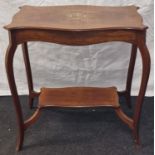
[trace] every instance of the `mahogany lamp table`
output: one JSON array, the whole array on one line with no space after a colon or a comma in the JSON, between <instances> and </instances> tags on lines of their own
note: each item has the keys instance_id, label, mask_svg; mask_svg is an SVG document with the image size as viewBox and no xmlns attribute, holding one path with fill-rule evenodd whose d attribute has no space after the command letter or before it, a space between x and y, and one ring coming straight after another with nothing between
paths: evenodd
<instances>
[{"instance_id":1,"label":"mahogany lamp table","mask_svg":"<svg viewBox=\"0 0 155 155\"><path fill-rule=\"evenodd\" d=\"M9 33L10 42L6 54L6 70L9 84L13 99L14 105L16 111L19 134L16 149L17 151L22 148L24 137L24 131L38 119L41 111L46 108L53 107L61 108L62 107L79 109L77 108L87 108L102 107L113 108L118 116L133 132L135 142L139 144L139 124L142 106L150 71L150 56L146 44L146 33L147 27L143 25L142 19L137 10L138 8L134 6L112 7L100 6L76 5L71 5L69 6L49 6L43 7L25 6L21 7L19 12L14 16L11 24L5 26ZM111 86L106 88L98 87L76 87L54 88L41 88L40 92L34 91L32 76L27 44L28 41L39 41L55 43L59 44L76 46L97 44L100 43L112 41L120 41L132 44L131 55L128 70L126 86L125 91L117 91L117 87ZM29 106L32 108L34 98L38 97L39 99L37 107L33 115L24 122L22 111L15 81L13 66L13 61L15 52L18 45L22 45L23 56L25 65L29 91ZM142 58L142 75L140 87L137 99L136 100L133 117L129 117L123 112L119 103L119 95L124 95L128 106L131 107L130 97L133 74L138 47Z\"/></svg>"}]
</instances>

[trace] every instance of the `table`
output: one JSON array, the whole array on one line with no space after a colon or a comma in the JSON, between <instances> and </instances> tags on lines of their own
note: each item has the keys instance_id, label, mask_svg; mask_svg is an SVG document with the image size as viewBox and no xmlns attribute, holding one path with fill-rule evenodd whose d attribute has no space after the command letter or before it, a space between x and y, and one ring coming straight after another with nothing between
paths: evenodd
<instances>
[{"instance_id":1,"label":"table","mask_svg":"<svg viewBox=\"0 0 155 155\"><path fill-rule=\"evenodd\" d=\"M75 5L68 6L48 6L44 7L26 6L21 7L19 12L14 16L11 24L5 26L9 33L9 45L6 54L6 71L10 88L12 94L14 106L16 111L18 127L18 139L16 149L18 151L22 148L24 137L24 131L36 121L40 117L40 112L46 108L58 107L73 108L77 109L82 108L105 107L114 109L117 115L131 130L133 134L135 142L139 145L139 124L142 106L150 71L150 56L146 44L146 33L147 27L143 25L142 19L137 11L138 7L134 6L113 7L103 6ZM41 92L36 92L34 89L28 50L27 43L29 41L40 41L56 43L66 45L78 46L81 45L88 45L112 41L123 41L132 44L131 54L127 77L126 86L125 91L118 91L114 85L106 88L96 87L77 87L55 88L41 88ZM38 97L39 99L38 105L33 115L25 121L24 120L21 107L14 76L13 63L14 54L18 45L22 45L23 56L25 65L29 91L29 105L32 109L34 97ZM119 95L125 96L127 105L131 108L131 102L130 97L133 74L138 47L142 58L142 77L138 96L136 100L133 118L128 116L123 111L119 103Z\"/></svg>"}]
</instances>

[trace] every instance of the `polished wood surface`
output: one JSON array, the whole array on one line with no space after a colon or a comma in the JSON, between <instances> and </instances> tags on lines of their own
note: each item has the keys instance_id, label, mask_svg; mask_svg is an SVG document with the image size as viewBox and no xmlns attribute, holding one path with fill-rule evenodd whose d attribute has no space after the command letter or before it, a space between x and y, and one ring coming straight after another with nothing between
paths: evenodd
<instances>
[{"instance_id":1,"label":"polished wood surface","mask_svg":"<svg viewBox=\"0 0 155 155\"><path fill-rule=\"evenodd\" d=\"M80 30L84 30L111 29L141 29L139 30L147 28L143 25L141 16L139 15L137 11L137 7L133 6L116 7L106 6L100 6L78 5L74 6L69 5L71 6L49 6L43 7L25 6L21 7L21 9L14 17L12 23L6 26L7 29L18 29L29 28L42 29L65 30L70 31L75 30L79 31Z\"/></svg>"},{"instance_id":2,"label":"polished wood surface","mask_svg":"<svg viewBox=\"0 0 155 155\"><path fill-rule=\"evenodd\" d=\"M119 99L117 93L117 89L114 87L105 88L89 87L67 87L65 88L43 88L41 89L41 93L39 97L39 107L54 107L52 106L61 107L103 107L101 106L108 107L119 107Z\"/></svg>"},{"instance_id":3,"label":"polished wood surface","mask_svg":"<svg viewBox=\"0 0 155 155\"><path fill-rule=\"evenodd\" d=\"M9 43L5 58L6 71L16 113L18 129L18 139L16 149L18 152L22 147L24 139L24 131L30 126L39 118L41 111L49 107L72 107L76 109L80 107L87 107L92 108L100 106L101 107L111 107L115 111L117 115L133 132L135 143L140 144L139 135L139 125L142 107L150 71L150 57L146 42L146 33L147 27L143 25L141 16L137 13L137 7L133 6L114 7L92 6L82 6L79 5L75 6L60 6L40 7L24 6L14 17L11 24L5 26L9 33ZM63 88L42 88L40 92L35 92L33 86L33 82L27 44L30 41L41 41L66 45L71 45L73 46L97 44L112 41L120 41L132 44L131 55L128 70L126 85L125 90L117 92L116 87L104 88L81 87ZM29 106L32 107L34 98L39 96L39 102L33 115L31 116L25 121L22 111L19 97L15 80L13 65L14 56L18 45L22 45L24 60L29 91ZM133 116L130 117L124 113L118 101L118 94L125 97L128 107L131 107L130 95L131 95L132 82L135 64L137 52L139 52L142 59L142 74L139 92L135 103Z\"/></svg>"}]
</instances>

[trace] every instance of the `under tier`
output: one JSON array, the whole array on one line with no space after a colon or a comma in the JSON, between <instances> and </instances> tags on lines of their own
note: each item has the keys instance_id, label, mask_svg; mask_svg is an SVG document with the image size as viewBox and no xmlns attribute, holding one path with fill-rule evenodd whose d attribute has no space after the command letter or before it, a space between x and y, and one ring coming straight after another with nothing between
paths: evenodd
<instances>
[{"instance_id":1,"label":"under tier","mask_svg":"<svg viewBox=\"0 0 155 155\"><path fill-rule=\"evenodd\" d=\"M120 106L119 104L119 100L117 92L117 89L114 87L103 88L93 87L66 87L64 88L41 88L41 92L39 96L39 106L40 108L45 107L69 107L103 107L101 106L109 107L113 107L115 108Z\"/></svg>"}]
</instances>

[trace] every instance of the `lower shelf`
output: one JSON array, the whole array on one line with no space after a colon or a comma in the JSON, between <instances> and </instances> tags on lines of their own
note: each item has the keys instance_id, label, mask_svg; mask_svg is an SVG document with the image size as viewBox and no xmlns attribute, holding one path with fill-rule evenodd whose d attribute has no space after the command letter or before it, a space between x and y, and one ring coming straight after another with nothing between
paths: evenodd
<instances>
[{"instance_id":1,"label":"lower shelf","mask_svg":"<svg viewBox=\"0 0 155 155\"><path fill-rule=\"evenodd\" d=\"M69 107L93 107L99 107L103 106L110 107L119 107L119 100L117 92L117 89L114 87L103 88L93 87L66 87L64 88L41 88L41 92L39 96L39 106L40 108L45 107Z\"/></svg>"}]
</instances>

